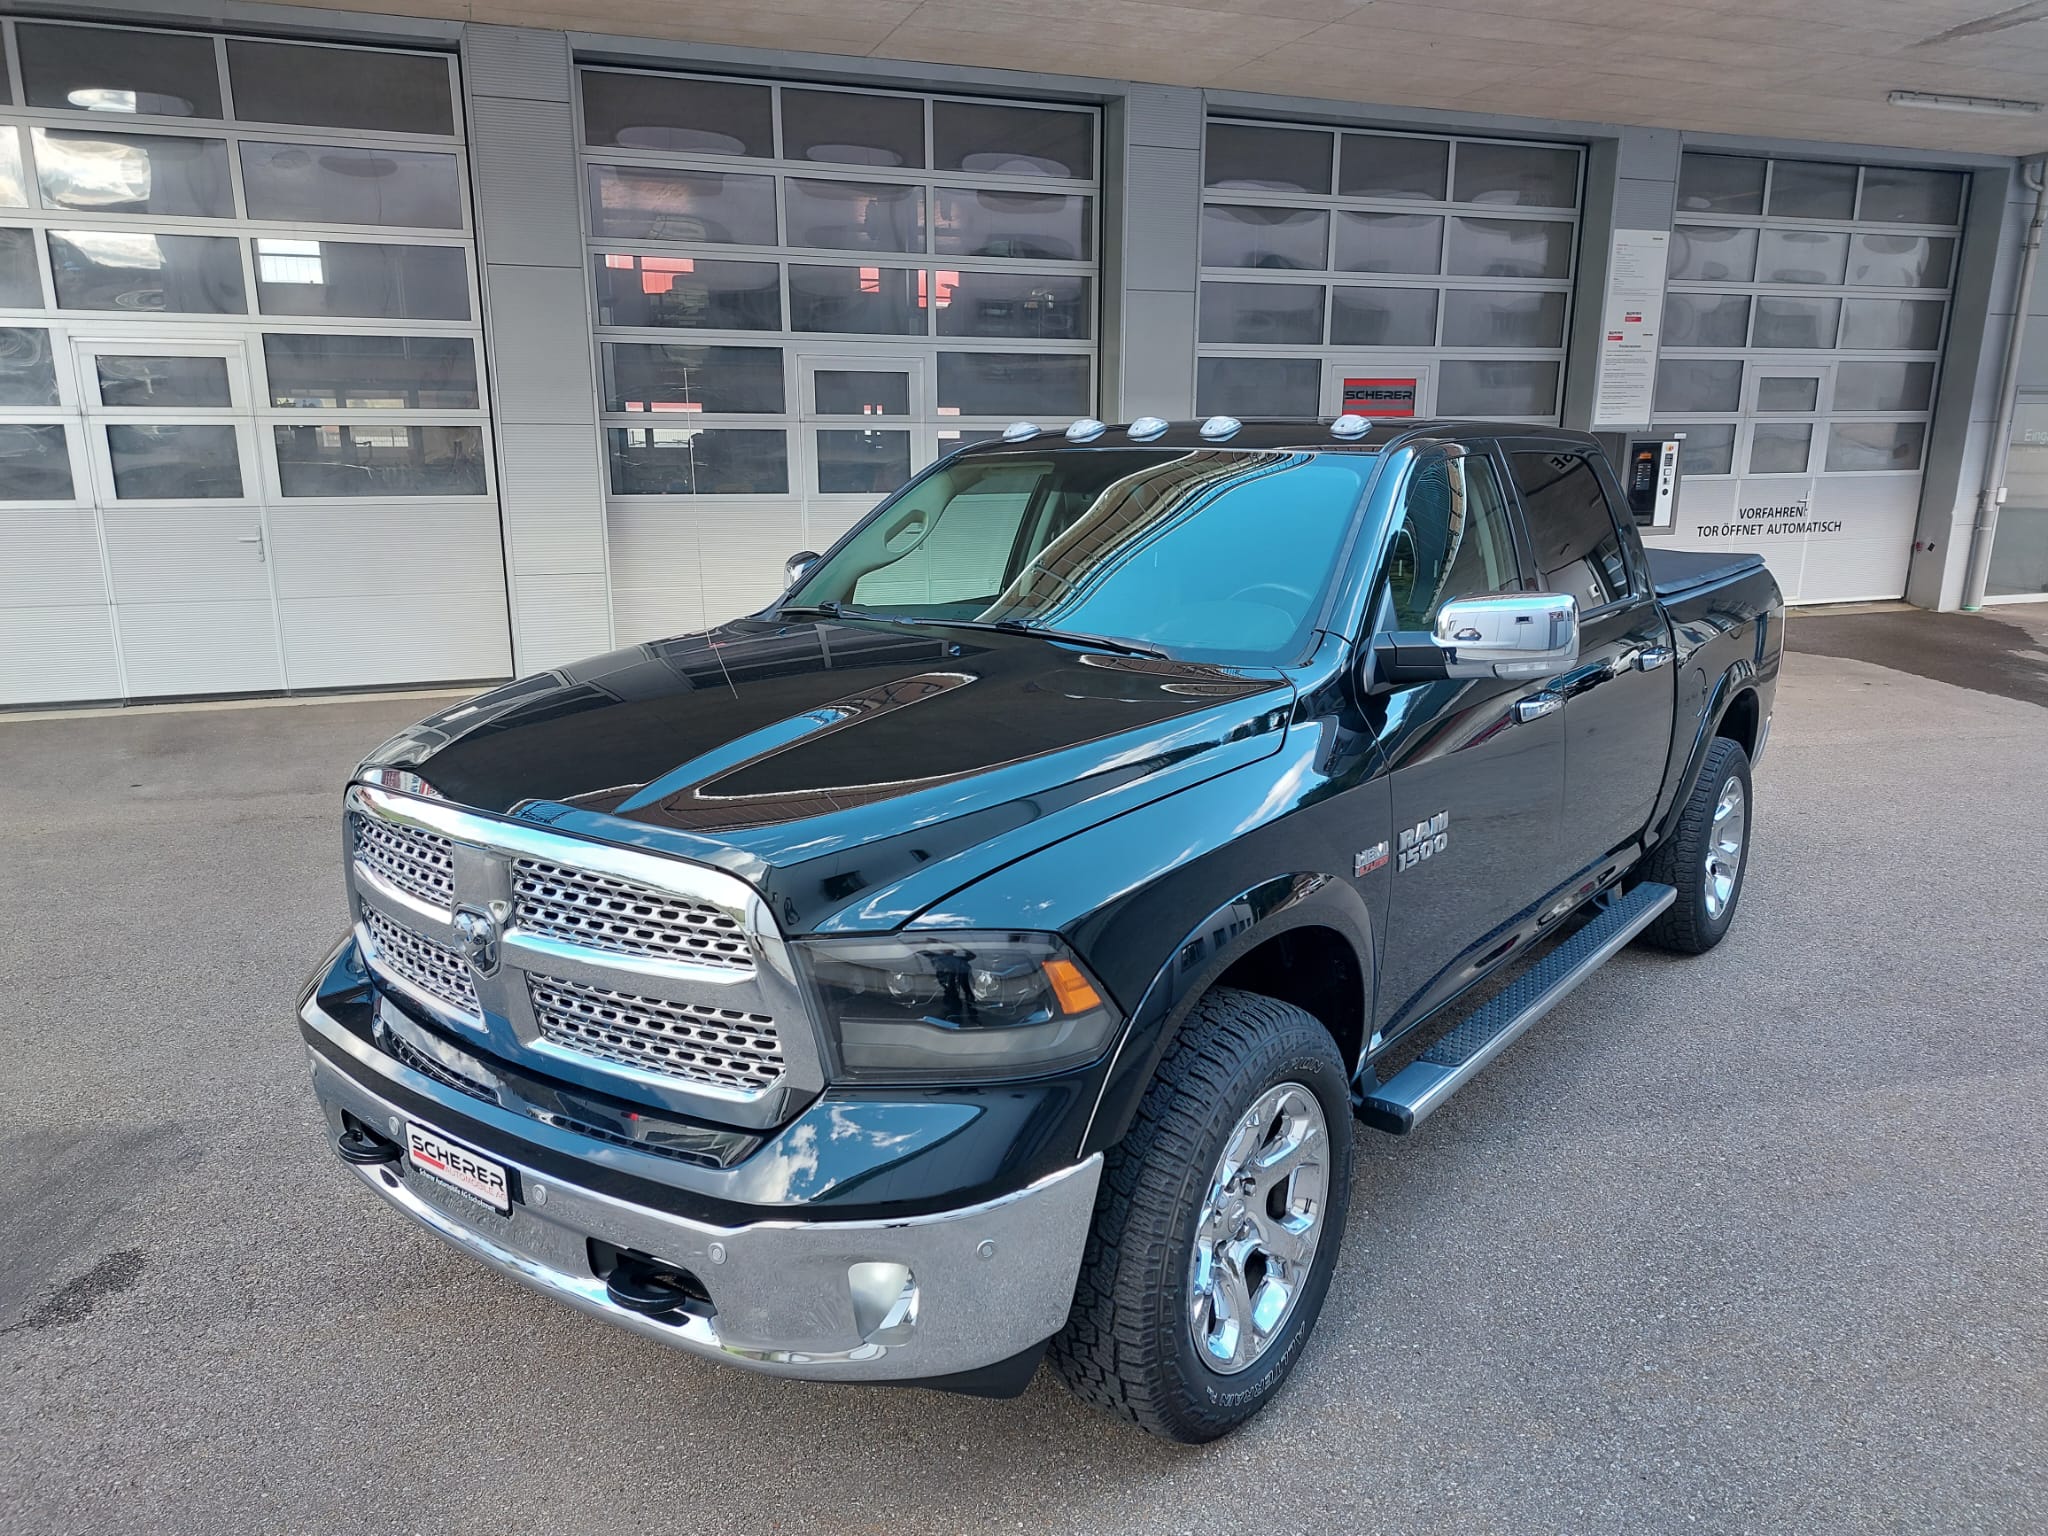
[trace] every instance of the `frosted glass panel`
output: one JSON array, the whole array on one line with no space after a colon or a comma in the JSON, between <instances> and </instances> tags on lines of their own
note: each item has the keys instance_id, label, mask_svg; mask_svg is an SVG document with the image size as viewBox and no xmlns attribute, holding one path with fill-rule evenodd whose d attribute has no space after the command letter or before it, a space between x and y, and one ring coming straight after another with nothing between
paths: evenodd
<instances>
[{"instance_id":1,"label":"frosted glass panel","mask_svg":"<svg viewBox=\"0 0 2048 1536\"><path fill-rule=\"evenodd\" d=\"M1843 280L1848 248L1847 233L1826 231L1768 229L1763 232L1757 260L1757 281L1764 283L1805 283L1839 285Z\"/></svg>"},{"instance_id":2,"label":"frosted glass panel","mask_svg":"<svg viewBox=\"0 0 2048 1536\"><path fill-rule=\"evenodd\" d=\"M1440 216L1394 213L1339 212L1336 227L1336 268L1353 272L1413 274L1435 274L1441 269L1444 219Z\"/></svg>"},{"instance_id":3,"label":"frosted glass panel","mask_svg":"<svg viewBox=\"0 0 2048 1536\"><path fill-rule=\"evenodd\" d=\"M1436 338L1437 294L1435 290L1337 285L1332 291L1331 343L1335 345L1370 346L1431 346Z\"/></svg>"},{"instance_id":4,"label":"frosted glass panel","mask_svg":"<svg viewBox=\"0 0 2048 1536\"><path fill-rule=\"evenodd\" d=\"M1751 281L1755 275L1758 233L1754 228L1680 225L1673 230L1668 276L1679 281Z\"/></svg>"},{"instance_id":5,"label":"frosted glass panel","mask_svg":"<svg viewBox=\"0 0 2048 1536\"><path fill-rule=\"evenodd\" d=\"M1739 359L1664 359L1659 363L1655 399L1656 409L1660 411L1733 413L1739 410L1743 364Z\"/></svg>"},{"instance_id":6,"label":"frosted glass panel","mask_svg":"<svg viewBox=\"0 0 2048 1536\"><path fill-rule=\"evenodd\" d=\"M1550 416L1556 412L1560 364L1553 362L1448 360L1439 365L1437 407L1443 415L1530 417Z\"/></svg>"}]
</instances>

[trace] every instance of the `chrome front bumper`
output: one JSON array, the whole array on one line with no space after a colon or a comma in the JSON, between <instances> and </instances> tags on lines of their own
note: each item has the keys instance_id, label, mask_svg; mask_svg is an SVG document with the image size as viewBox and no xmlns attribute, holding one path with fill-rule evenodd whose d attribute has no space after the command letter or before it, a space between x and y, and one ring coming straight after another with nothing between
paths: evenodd
<instances>
[{"instance_id":1,"label":"chrome front bumper","mask_svg":"<svg viewBox=\"0 0 2048 1536\"><path fill-rule=\"evenodd\" d=\"M644 1208L512 1163L518 1197L505 1217L413 1171L404 1160L354 1168L366 1186L454 1246L546 1294L654 1339L703 1356L770 1373L835 1381L905 1381L955 1375L1007 1360L1056 1333L1065 1323L1093 1210L1102 1161L1099 1154L1010 1195L971 1207L897 1220L854 1222L767 1221L724 1228ZM657 1319L618 1305L591 1266L590 1238L687 1270L700 1280L715 1310L708 1316L672 1313ZM403 1142L404 1112L311 1052L313 1086L334 1136L342 1134L344 1111L374 1131Z\"/></svg>"}]
</instances>

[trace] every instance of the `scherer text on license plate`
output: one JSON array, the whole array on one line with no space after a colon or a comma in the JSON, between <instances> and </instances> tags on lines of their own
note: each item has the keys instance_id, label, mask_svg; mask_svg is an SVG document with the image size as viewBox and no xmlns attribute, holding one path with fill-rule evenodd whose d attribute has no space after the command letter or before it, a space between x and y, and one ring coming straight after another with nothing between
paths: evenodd
<instances>
[{"instance_id":1,"label":"scherer text on license plate","mask_svg":"<svg viewBox=\"0 0 2048 1536\"><path fill-rule=\"evenodd\" d=\"M505 1214L510 1210L509 1180L503 1167L419 1125L408 1123L406 1151L417 1170Z\"/></svg>"}]
</instances>

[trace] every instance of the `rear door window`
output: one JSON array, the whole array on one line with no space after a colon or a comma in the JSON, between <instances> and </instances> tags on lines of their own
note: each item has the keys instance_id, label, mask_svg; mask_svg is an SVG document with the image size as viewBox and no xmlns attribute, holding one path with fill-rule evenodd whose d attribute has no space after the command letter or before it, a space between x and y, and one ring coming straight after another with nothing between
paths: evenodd
<instances>
[{"instance_id":1,"label":"rear door window","mask_svg":"<svg viewBox=\"0 0 2048 1536\"><path fill-rule=\"evenodd\" d=\"M1572 594L1584 609L1603 607L1630 595L1630 578L1626 549L1599 477L1586 456L1572 452L1518 451L1510 455L1513 477L1521 497L1542 591Z\"/></svg>"}]
</instances>

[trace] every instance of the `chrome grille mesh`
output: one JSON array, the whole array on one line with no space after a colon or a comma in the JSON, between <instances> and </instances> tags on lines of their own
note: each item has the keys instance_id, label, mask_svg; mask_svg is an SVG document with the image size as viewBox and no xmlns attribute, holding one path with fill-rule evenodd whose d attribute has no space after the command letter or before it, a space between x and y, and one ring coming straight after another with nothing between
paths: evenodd
<instances>
[{"instance_id":1,"label":"chrome grille mesh","mask_svg":"<svg viewBox=\"0 0 2048 1536\"><path fill-rule=\"evenodd\" d=\"M643 996L532 973L528 978L534 1011L543 1037L563 1048L648 1071L752 1092L771 1087L783 1073L783 1058L773 1019L763 1014Z\"/></svg>"},{"instance_id":2,"label":"chrome grille mesh","mask_svg":"<svg viewBox=\"0 0 2048 1536\"><path fill-rule=\"evenodd\" d=\"M352 813L352 848L356 859L389 884L428 903L444 908L454 906L453 841L434 833Z\"/></svg>"},{"instance_id":3,"label":"chrome grille mesh","mask_svg":"<svg viewBox=\"0 0 2048 1536\"><path fill-rule=\"evenodd\" d=\"M482 1012L468 964L458 953L398 924L373 907L365 905L361 912L375 950L374 959L386 971L448 1005L473 1015Z\"/></svg>"},{"instance_id":4,"label":"chrome grille mesh","mask_svg":"<svg viewBox=\"0 0 2048 1536\"><path fill-rule=\"evenodd\" d=\"M515 929L609 952L674 960L746 972L754 969L742 923L723 909L605 875L522 856L513 862Z\"/></svg>"}]
</instances>

